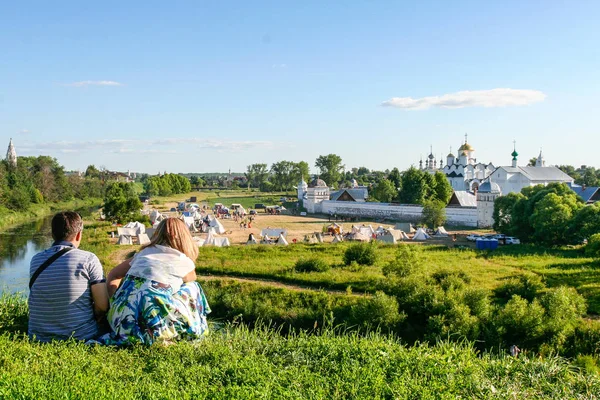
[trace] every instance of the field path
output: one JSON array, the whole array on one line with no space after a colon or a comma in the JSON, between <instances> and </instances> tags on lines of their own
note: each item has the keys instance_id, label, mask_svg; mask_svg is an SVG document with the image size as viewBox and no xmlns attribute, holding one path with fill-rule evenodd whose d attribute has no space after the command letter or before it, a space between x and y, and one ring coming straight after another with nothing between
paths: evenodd
<instances>
[{"instance_id":1,"label":"field path","mask_svg":"<svg viewBox=\"0 0 600 400\"><path fill-rule=\"evenodd\" d=\"M255 283L267 286L287 289L297 291L304 291L308 290L315 291L319 291L331 294L339 294L348 295L348 293L344 290L317 288L307 285L300 285L284 283L279 281L260 278L245 277L243 278L235 276L221 275L202 275L197 278L201 281L224 280L231 280L244 283ZM354 293L354 292L349 295L356 296L370 296L372 295L362 292Z\"/></svg>"}]
</instances>

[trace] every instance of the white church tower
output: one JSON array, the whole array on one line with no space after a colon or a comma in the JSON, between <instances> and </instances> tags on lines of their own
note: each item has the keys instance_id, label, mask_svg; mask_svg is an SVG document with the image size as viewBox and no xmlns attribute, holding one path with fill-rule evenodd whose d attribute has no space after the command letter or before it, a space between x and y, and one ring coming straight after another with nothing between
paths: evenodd
<instances>
[{"instance_id":1,"label":"white church tower","mask_svg":"<svg viewBox=\"0 0 600 400\"><path fill-rule=\"evenodd\" d=\"M304 181L304 177L302 176L301 180L298 184L297 189L297 194L298 202L302 204L303 204L303 202L306 198L308 186L307 182Z\"/></svg>"},{"instance_id":2,"label":"white church tower","mask_svg":"<svg viewBox=\"0 0 600 400\"><path fill-rule=\"evenodd\" d=\"M488 180L481 184L477 192L477 202L478 224L478 228L484 228L491 227L494 221L493 219L494 203L496 199L502 195L500 187L497 183L491 181L489 177Z\"/></svg>"},{"instance_id":3,"label":"white church tower","mask_svg":"<svg viewBox=\"0 0 600 400\"><path fill-rule=\"evenodd\" d=\"M6 155L6 158L8 165L14 168L17 166L17 156L11 137L8 147Z\"/></svg>"}]
</instances>

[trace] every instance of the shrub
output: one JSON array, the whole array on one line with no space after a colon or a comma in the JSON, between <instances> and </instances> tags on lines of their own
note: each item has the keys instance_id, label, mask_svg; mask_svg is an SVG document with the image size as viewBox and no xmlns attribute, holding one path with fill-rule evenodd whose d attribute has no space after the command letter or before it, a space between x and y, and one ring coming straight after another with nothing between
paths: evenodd
<instances>
[{"instance_id":1,"label":"shrub","mask_svg":"<svg viewBox=\"0 0 600 400\"><path fill-rule=\"evenodd\" d=\"M585 254L590 257L599 258L600 258L600 233L592 235L591 235L586 246L585 247Z\"/></svg>"},{"instance_id":2,"label":"shrub","mask_svg":"<svg viewBox=\"0 0 600 400\"><path fill-rule=\"evenodd\" d=\"M508 302L505 306L498 311L495 317L495 321L499 336L503 340L505 345L517 344L520 348L531 347L535 347L538 343L543 334L544 312L545 310L537 300L530 303L526 300L515 294Z\"/></svg>"},{"instance_id":3,"label":"shrub","mask_svg":"<svg viewBox=\"0 0 600 400\"><path fill-rule=\"evenodd\" d=\"M398 301L393 297L388 295L378 290L373 297L355 304L351 308L351 317L359 326L372 327L377 327L390 330L395 329L398 324L403 321L407 316L403 313L401 314L398 309Z\"/></svg>"},{"instance_id":4,"label":"shrub","mask_svg":"<svg viewBox=\"0 0 600 400\"><path fill-rule=\"evenodd\" d=\"M416 246L404 244L399 244L396 252L395 259L383 267L383 274L387 277L405 277L411 274L415 271L421 268L421 259L420 255L421 251L420 246Z\"/></svg>"},{"instance_id":5,"label":"shrub","mask_svg":"<svg viewBox=\"0 0 600 400\"><path fill-rule=\"evenodd\" d=\"M377 259L377 254L374 246L370 244L364 243L352 244L345 252L343 259L345 265L350 265L354 261L360 265L374 265Z\"/></svg>"},{"instance_id":6,"label":"shrub","mask_svg":"<svg viewBox=\"0 0 600 400\"><path fill-rule=\"evenodd\" d=\"M330 266L323 260L316 257L312 257L307 259L300 259L295 263L294 270L297 272L324 272L329 270Z\"/></svg>"},{"instance_id":7,"label":"shrub","mask_svg":"<svg viewBox=\"0 0 600 400\"><path fill-rule=\"evenodd\" d=\"M586 301L574 288L562 287L550 290L540 298L541 305L545 308L546 312L545 328L547 340L560 348L564 344L568 337L572 335L581 317L586 313Z\"/></svg>"},{"instance_id":8,"label":"shrub","mask_svg":"<svg viewBox=\"0 0 600 400\"><path fill-rule=\"evenodd\" d=\"M517 295L531 302L536 296L539 291L545 287L540 276L534 275L522 275L517 277L509 279L502 285L494 290L494 293L497 298L507 301L514 295Z\"/></svg>"},{"instance_id":9,"label":"shrub","mask_svg":"<svg viewBox=\"0 0 600 400\"><path fill-rule=\"evenodd\" d=\"M440 270L430 275L434 280L444 291L448 291L450 289L459 289L463 288L465 284L471 283L471 279L469 275L461 271Z\"/></svg>"},{"instance_id":10,"label":"shrub","mask_svg":"<svg viewBox=\"0 0 600 400\"><path fill-rule=\"evenodd\" d=\"M588 355L578 355L574 363L574 365L578 367L582 370L590 374L600 375L600 368L598 360L594 356Z\"/></svg>"}]
</instances>

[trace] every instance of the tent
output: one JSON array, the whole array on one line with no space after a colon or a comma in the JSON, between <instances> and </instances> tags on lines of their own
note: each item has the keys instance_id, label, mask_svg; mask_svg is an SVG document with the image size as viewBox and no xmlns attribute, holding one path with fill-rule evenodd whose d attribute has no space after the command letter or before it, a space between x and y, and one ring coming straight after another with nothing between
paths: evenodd
<instances>
[{"instance_id":1,"label":"tent","mask_svg":"<svg viewBox=\"0 0 600 400\"><path fill-rule=\"evenodd\" d=\"M395 229L401 230L408 233L414 233L415 231L415 230L411 223L396 223L395 225Z\"/></svg>"},{"instance_id":2,"label":"tent","mask_svg":"<svg viewBox=\"0 0 600 400\"><path fill-rule=\"evenodd\" d=\"M261 230L261 236L266 236L264 235L273 236L279 236L281 233L284 237L287 236L287 230L282 228L266 228Z\"/></svg>"},{"instance_id":3,"label":"tent","mask_svg":"<svg viewBox=\"0 0 600 400\"><path fill-rule=\"evenodd\" d=\"M119 235L119 237L117 243L119 245L131 245L133 244L132 237L128 235Z\"/></svg>"},{"instance_id":4,"label":"tent","mask_svg":"<svg viewBox=\"0 0 600 400\"><path fill-rule=\"evenodd\" d=\"M137 231L140 231L136 228L119 227L117 230L119 236L137 236L139 232Z\"/></svg>"},{"instance_id":5,"label":"tent","mask_svg":"<svg viewBox=\"0 0 600 400\"><path fill-rule=\"evenodd\" d=\"M338 234L337 236L336 234L332 242L333 243L339 243L343 241L343 240L342 236Z\"/></svg>"},{"instance_id":6,"label":"tent","mask_svg":"<svg viewBox=\"0 0 600 400\"><path fill-rule=\"evenodd\" d=\"M323 242L323 237L321 232L315 232L314 236L316 237L318 243L323 243L324 241Z\"/></svg>"},{"instance_id":7,"label":"tent","mask_svg":"<svg viewBox=\"0 0 600 400\"><path fill-rule=\"evenodd\" d=\"M182 219L186 226L191 230L194 225L194 218L190 215L184 215L187 213L185 213L179 218Z\"/></svg>"},{"instance_id":8,"label":"tent","mask_svg":"<svg viewBox=\"0 0 600 400\"><path fill-rule=\"evenodd\" d=\"M248 238L248 241L245 243L248 245L253 245L258 244L258 242L252 233L251 233Z\"/></svg>"},{"instance_id":9,"label":"tent","mask_svg":"<svg viewBox=\"0 0 600 400\"><path fill-rule=\"evenodd\" d=\"M151 239L154 234L155 230L155 228L146 228L146 232L145 232L147 236Z\"/></svg>"},{"instance_id":10,"label":"tent","mask_svg":"<svg viewBox=\"0 0 600 400\"><path fill-rule=\"evenodd\" d=\"M387 230L382 226L380 226L375 230L375 234L380 235L384 234Z\"/></svg>"},{"instance_id":11,"label":"tent","mask_svg":"<svg viewBox=\"0 0 600 400\"><path fill-rule=\"evenodd\" d=\"M396 238L391 234L390 233L386 233L382 235L379 235L376 240L382 242L392 244L396 244L397 242Z\"/></svg>"},{"instance_id":12,"label":"tent","mask_svg":"<svg viewBox=\"0 0 600 400\"><path fill-rule=\"evenodd\" d=\"M343 230L342 226L336 223L332 223L326 227L326 231L335 235L335 234L339 234L343 232Z\"/></svg>"},{"instance_id":13,"label":"tent","mask_svg":"<svg viewBox=\"0 0 600 400\"><path fill-rule=\"evenodd\" d=\"M157 210L152 210L149 215L150 220L153 225L157 222L159 222L164 218L161 213Z\"/></svg>"},{"instance_id":14,"label":"tent","mask_svg":"<svg viewBox=\"0 0 600 400\"><path fill-rule=\"evenodd\" d=\"M318 243L318 240L314 234L310 235L305 235L304 240L305 243L311 244Z\"/></svg>"},{"instance_id":15,"label":"tent","mask_svg":"<svg viewBox=\"0 0 600 400\"><path fill-rule=\"evenodd\" d=\"M267 235L265 235L262 237L262 241L261 239L260 244L273 244L273 242L271 238Z\"/></svg>"},{"instance_id":16,"label":"tent","mask_svg":"<svg viewBox=\"0 0 600 400\"><path fill-rule=\"evenodd\" d=\"M130 222L125 225L124 228L131 228L136 230L137 231L136 235L138 234L145 233L145 225L137 221L134 222Z\"/></svg>"},{"instance_id":17,"label":"tent","mask_svg":"<svg viewBox=\"0 0 600 400\"><path fill-rule=\"evenodd\" d=\"M216 235L215 235L210 231L209 230L208 236L203 245L204 246L226 247L231 245L230 244L229 240L227 237L223 237Z\"/></svg>"},{"instance_id":18,"label":"tent","mask_svg":"<svg viewBox=\"0 0 600 400\"><path fill-rule=\"evenodd\" d=\"M276 245L281 246L286 246L289 244L281 232L277 240Z\"/></svg>"},{"instance_id":19,"label":"tent","mask_svg":"<svg viewBox=\"0 0 600 400\"><path fill-rule=\"evenodd\" d=\"M150 243L150 240L147 234L146 233L142 233L137 236L138 241L140 245L145 245Z\"/></svg>"},{"instance_id":20,"label":"tent","mask_svg":"<svg viewBox=\"0 0 600 400\"><path fill-rule=\"evenodd\" d=\"M423 228L418 228L418 229L413 237L412 241L413 240L425 240L430 238L430 237L425 231Z\"/></svg>"},{"instance_id":21,"label":"tent","mask_svg":"<svg viewBox=\"0 0 600 400\"><path fill-rule=\"evenodd\" d=\"M212 218L210 221L209 226L215 228L217 234L221 234L225 233L225 229L221 223L216 218Z\"/></svg>"},{"instance_id":22,"label":"tent","mask_svg":"<svg viewBox=\"0 0 600 400\"><path fill-rule=\"evenodd\" d=\"M347 240L354 241L368 242L371 240L371 236L367 236L360 232L354 232L356 233L352 233L347 236Z\"/></svg>"},{"instance_id":23,"label":"tent","mask_svg":"<svg viewBox=\"0 0 600 400\"><path fill-rule=\"evenodd\" d=\"M435 235L438 236L442 237L446 237L449 235L448 233L443 226L439 226L435 232Z\"/></svg>"},{"instance_id":24,"label":"tent","mask_svg":"<svg viewBox=\"0 0 600 400\"><path fill-rule=\"evenodd\" d=\"M406 233L400 230L394 229L389 229L385 232L388 234L390 234L397 240L408 240L409 238L407 234L406 236Z\"/></svg>"},{"instance_id":25,"label":"tent","mask_svg":"<svg viewBox=\"0 0 600 400\"><path fill-rule=\"evenodd\" d=\"M204 245L205 241L206 240L199 238L201 237L193 237L193 239L198 246L200 247Z\"/></svg>"}]
</instances>

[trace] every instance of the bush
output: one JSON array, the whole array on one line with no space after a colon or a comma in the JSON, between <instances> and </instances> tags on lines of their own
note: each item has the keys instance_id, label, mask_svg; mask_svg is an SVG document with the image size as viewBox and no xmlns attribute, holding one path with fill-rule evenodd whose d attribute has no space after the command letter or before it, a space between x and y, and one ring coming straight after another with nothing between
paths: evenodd
<instances>
[{"instance_id":1,"label":"bush","mask_svg":"<svg viewBox=\"0 0 600 400\"><path fill-rule=\"evenodd\" d=\"M404 244L399 244L396 253L395 259L383 267L383 274L387 277L405 277L411 274L415 271L421 268L421 259L420 255L421 251L420 246L416 246Z\"/></svg>"},{"instance_id":2,"label":"bush","mask_svg":"<svg viewBox=\"0 0 600 400\"><path fill-rule=\"evenodd\" d=\"M465 284L471 283L471 279L469 275L461 271L440 270L430 275L434 280L444 291L448 291L450 289L459 289L463 288Z\"/></svg>"},{"instance_id":3,"label":"bush","mask_svg":"<svg viewBox=\"0 0 600 400\"><path fill-rule=\"evenodd\" d=\"M600 375L600 368L598 360L594 356L588 355L578 355L574 363L574 365L578 367L582 370L590 374Z\"/></svg>"},{"instance_id":4,"label":"bush","mask_svg":"<svg viewBox=\"0 0 600 400\"><path fill-rule=\"evenodd\" d=\"M388 295L378 290L373 297L356 304L351 307L351 317L358 325L366 327L377 327L384 329L392 330L396 328L398 324L406 318L406 314L399 312L397 300L393 297Z\"/></svg>"},{"instance_id":5,"label":"bush","mask_svg":"<svg viewBox=\"0 0 600 400\"><path fill-rule=\"evenodd\" d=\"M505 301L505 302L511 299L513 295L517 295L531 302L536 296L539 291L545 287L545 286L540 277L536 275L523 275L509 279L502 285L494 290L494 293L496 297Z\"/></svg>"},{"instance_id":6,"label":"bush","mask_svg":"<svg viewBox=\"0 0 600 400\"><path fill-rule=\"evenodd\" d=\"M585 247L585 254L590 257L599 258L600 258L600 233L592 235L591 235L586 246Z\"/></svg>"},{"instance_id":7,"label":"bush","mask_svg":"<svg viewBox=\"0 0 600 400\"><path fill-rule=\"evenodd\" d=\"M377 259L377 254L374 246L370 244L364 243L360 243L358 244L353 244L345 251L343 259L345 265L351 265L353 260L360 265L374 265Z\"/></svg>"},{"instance_id":8,"label":"bush","mask_svg":"<svg viewBox=\"0 0 600 400\"><path fill-rule=\"evenodd\" d=\"M546 340L560 349L565 342L573 333L581 318L586 313L586 304L585 300L574 288L564 287L560 287L555 289L550 290L540 298L541 305L545 308L546 312L545 326Z\"/></svg>"},{"instance_id":9,"label":"bush","mask_svg":"<svg viewBox=\"0 0 600 400\"><path fill-rule=\"evenodd\" d=\"M307 259L300 259L295 263L294 270L297 272L325 272L329 270L330 266L323 260L316 257L312 257Z\"/></svg>"}]
</instances>

